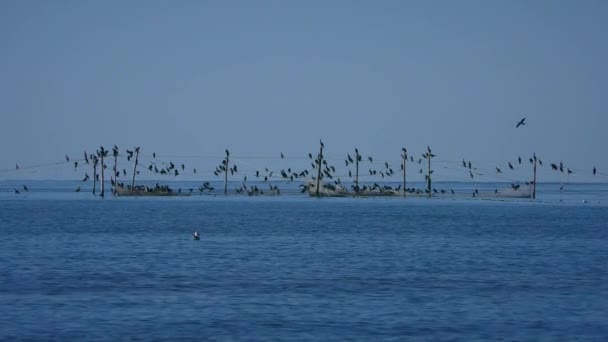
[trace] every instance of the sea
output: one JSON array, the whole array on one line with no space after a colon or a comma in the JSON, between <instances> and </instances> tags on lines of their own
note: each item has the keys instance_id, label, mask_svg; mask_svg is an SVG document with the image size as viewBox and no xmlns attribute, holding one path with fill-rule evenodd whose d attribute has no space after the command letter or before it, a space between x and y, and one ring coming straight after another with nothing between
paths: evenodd
<instances>
[{"instance_id":1,"label":"sea","mask_svg":"<svg viewBox=\"0 0 608 342\"><path fill-rule=\"evenodd\" d=\"M467 196L348 198L313 198L294 190L278 196L254 196L197 192L198 183L174 183L172 188L195 189L191 196L159 197L98 197L87 188L75 193L78 181L30 181L26 192L21 181L0 181L0 341L192 340L303 341L359 340L364 341L608 341L608 184L539 184L537 200L472 197L468 184L437 184ZM484 184L487 191L506 184ZM201 237L197 242L191 235L197 230Z\"/></svg>"}]
</instances>

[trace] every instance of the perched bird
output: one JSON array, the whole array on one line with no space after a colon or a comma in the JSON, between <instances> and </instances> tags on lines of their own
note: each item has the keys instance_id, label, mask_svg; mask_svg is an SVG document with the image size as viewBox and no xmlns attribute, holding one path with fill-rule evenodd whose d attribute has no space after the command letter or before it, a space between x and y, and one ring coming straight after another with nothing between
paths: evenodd
<instances>
[{"instance_id":1,"label":"perched bird","mask_svg":"<svg viewBox=\"0 0 608 342\"><path fill-rule=\"evenodd\" d=\"M525 120L526 118L525 117L519 121L516 125L516 128L521 127L519 126L525 125Z\"/></svg>"}]
</instances>

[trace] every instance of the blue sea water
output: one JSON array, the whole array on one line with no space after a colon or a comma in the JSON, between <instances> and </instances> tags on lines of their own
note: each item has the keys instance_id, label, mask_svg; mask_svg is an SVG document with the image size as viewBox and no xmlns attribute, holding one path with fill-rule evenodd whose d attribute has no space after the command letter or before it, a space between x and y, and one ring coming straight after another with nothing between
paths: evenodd
<instances>
[{"instance_id":1,"label":"blue sea water","mask_svg":"<svg viewBox=\"0 0 608 342\"><path fill-rule=\"evenodd\" d=\"M0 340L264 340L534 340L608 340L608 199L606 186L573 185L569 196L546 190L539 200L490 201L457 199L393 198L361 198L317 199L295 195L271 197L223 196L201 196L162 198L96 198L87 193L65 192L62 183L49 182L31 186L30 192L20 197L6 190L0 196ZM201 232L201 241L193 241L191 235L194 230Z\"/></svg>"}]
</instances>

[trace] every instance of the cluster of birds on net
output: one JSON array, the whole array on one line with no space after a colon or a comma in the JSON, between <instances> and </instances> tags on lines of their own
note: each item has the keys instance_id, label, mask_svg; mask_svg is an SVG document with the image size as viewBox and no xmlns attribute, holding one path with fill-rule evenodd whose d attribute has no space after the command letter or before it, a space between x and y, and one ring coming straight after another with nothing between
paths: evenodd
<instances>
[{"instance_id":1,"label":"cluster of birds on net","mask_svg":"<svg viewBox=\"0 0 608 342\"><path fill-rule=\"evenodd\" d=\"M430 147L416 159L405 148L401 148L400 165L398 170L388 162L382 162L380 168L376 167L372 156L363 157L355 147L354 153L347 153L344 162L348 173L340 174L324 155L324 144L321 140L319 154L307 153L311 166L299 169L288 167L274 169L266 167L242 171L231 158L230 150L225 150L225 156L213 171L213 175L224 181L224 194L228 193L228 179L233 183L235 174L243 176L239 186L229 190L231 193L251 195L282 194L276 182L301 182L298 188L301 192L319 195L320 190L334 194L371 195L383 195L412 194L421 195L444 194L455 194L454 189L437 189L431 186L434 171L431 167L431 161L435 156ZM82 180L83 184L92 181L92 193L97 195L99 183L99 196L105 196L105 180L109 157L111 166L110 181L112 193L116 195L131 192L146 194L181 194L190 195L196 190L193 188L173 190L169 186L157 183L153 186L135 185L136 176L145 171L154 177L176 177L189 173L184 162L178 163L158 157L154 151L145 164L140 161L141 148L127 149L123 152L115 145L109 150L102 146L93 153L84 152L81 158L74 160L65 154L65 162L73 166L75 173L79 168L87 167L92 169L85 170ZM417 173L424 176L425 187L406 187L406 170L408 163L419 166ZM462 167L471 181L491 172L463 158ZM502 168L499 164L495 168L495 176L503 175L505 169L513 171L524 163L520 155L515 161L508 161ZM550 164L552 171L567 175L574 174L573 170L560 161ZM197 189L200 194L213 193L216 188L208 181L204 181ZM534 168L543 166L543 161L534 154L528 160ZM399 174L404 177L397 185L381 183ZM522 184L531 185L535 180L521 182L516 181L511 183L511 190L518 190ZM126 168L119 169L119 158L125 158L130 165ZM21 189L13 188L16 194L31 191L24 183ZM517 128L526 124L524 118L515 124ZM254 183L248 183L248 175L254 178ZM597 168L593 166L592 175L598 174ZM473 197L479 194L479 190L473 189ZM197 168L192 168L192 175L197 175ZM83 189L79 185L74 191L79 192ZM348 179L347 184L343 184L342 178ZM452 164L443 167L455 169ZM286 159L281 151L280 160ZM361 178L369 179L366 183L362 182ZM16 171L21 168L16 164Z\"/></svg>"}]
</instances>

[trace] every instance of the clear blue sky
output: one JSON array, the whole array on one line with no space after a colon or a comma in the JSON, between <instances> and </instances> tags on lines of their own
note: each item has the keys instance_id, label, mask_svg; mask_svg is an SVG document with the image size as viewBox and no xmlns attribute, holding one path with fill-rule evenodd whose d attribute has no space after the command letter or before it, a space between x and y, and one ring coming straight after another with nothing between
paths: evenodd
<instances>
[{"instance_id":1,"label":"clear blue sky","mask_svg":"<svg viewBox=\"0 0 608 342\"><path fill-rule=\"evenodd\" d=\"M138 145L148 154L195 157L185 160L200 169L212 170L227 147L238 157L273 157L274 161L255 158L241 159L251 169L270 163L287 163L276 159L281 151L289 158L300 158L317 150L320 137L337 165L343 167L343 156L357 146L363 154L397 165L402 145L418 157L429 144L442 162L466 160L505 167L507 162L536 152L545 163L562 161L577 171L577 181L608 180L590 177L593 164L607 174L608 121L606 87L608 79L608 1L144 1L18 1L0 0L0 170L63 160L65 154L80 158L83 151L116 144L122 148ZM0 178L29 177L81 177L66 166L65 171L41 170L35 175L3 171ZM526 116L528 124L515 130L515 122ZM455 181L460 176L444 176Z\"/></svg>"}]
</instances>

